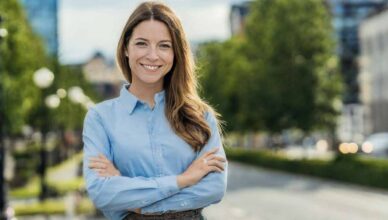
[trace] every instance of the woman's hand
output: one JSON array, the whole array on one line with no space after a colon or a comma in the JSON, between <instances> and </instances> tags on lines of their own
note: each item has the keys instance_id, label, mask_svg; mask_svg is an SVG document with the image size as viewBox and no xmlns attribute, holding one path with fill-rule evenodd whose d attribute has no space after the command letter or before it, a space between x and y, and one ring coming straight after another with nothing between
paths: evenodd
<instances>
[{"instance_id":1,"label":"woman's hand","mask_svg":"<svg viewBox=\"0 0 388 220\"><path fill-rule=\"evenodd\" d=\"M98 157L91 157L89 160L89 168L95 170L99 175L100 176L105 177L118 176L122 175L120 173L115 167L111 161L106 158L103 154L99 154ZM136 213L141 214L141 208L137 208L133 210L128 210Z\"/></svg>"},{"instance_id":2,"label":"woman's hand","mask_svg":"<svg viewBox=\"0 0 388 220\"><path fill-rule=\"evenodd\" d=\"M201 180L206 175L211 172L222 172L224 169L224 162L226 162L226 159L215 154L219 149L219 147L216 148L206 153L205 154L195 160L187 169L187 170L177 177L178 187L180 188L184 188L195 184Z\"/></svg>"},{"instance_id":3,"label":"woman's hand","mask_svg":"<svg viewBox=\"0 0 388 220\"><path fill-rule=\"evenodd\" d=\"M99 176L103 177L120 176L121 174L114 166L112 162L105 157L104 155L100 154L99 153L98 157L91 157L89 160L89 168L95 171L99 174Z\"/></svg>"}]
</instances>

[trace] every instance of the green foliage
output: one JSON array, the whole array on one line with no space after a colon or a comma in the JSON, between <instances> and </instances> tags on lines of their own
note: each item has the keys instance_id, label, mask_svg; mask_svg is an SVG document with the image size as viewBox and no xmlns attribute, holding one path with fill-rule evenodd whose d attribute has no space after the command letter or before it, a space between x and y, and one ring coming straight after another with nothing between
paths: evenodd
<instances>
[{"instance_id":1,"label":"green foliage","mask_svg":"<svg viewBox=\"0 0 388 220\"><path fill-rule=\"evenodd\" d=\"M84 191L85 189L85 183L83 177L79 177L71 180L62 181L58 181L48 182L47 184L49 188L49 192L54 195L60 196L64 196L67 193L77 191ZM19 188L14 189L10 191L10 196L13 198L25 199L28 198L35 198L39 196L40 192L40 182L38 178L34 177L27 185Z\"/></svg>"},{"instance_id":2,"label":"green foliage","mask_svg":"<svg viewBox=\"0 0 388 220\"><path fill-rule=\"evenodd\" d=\"M68 98L61 100L61 104L59 108L54 110L50 110L42 104L47 95L56 93L58 88L62 88L67 89L72 86L79 86L84 89L89 96L95 98L90 87L83 78L82 71L80 67L73 68L61 66L58 62L57 57L47 57L42 40L34 33L29 25L23 10L18 0L0 1L0 14L4 19L2 26L8 30L8 36L0 42L0 95L1 107L4 107L6 132L10 135L19 133L22 125L29 124L36 128L43 129L49 124L50 128L57 127L65 129L80 129L86 110L78 104L71 103ZM33 76L34 72L42 67L46 67L53 71L55 75L55 81L51 87L42 91L33 83Z\"/></svg>"},{"instance_id":3,"label":"green foliage","mask_svg":"<svg viewBox=\"0 0 388 220\"><path fill-rule=\"evenodd\" d=\"M338 155L334 160L309 160L305 159L299 160L291 160L284 156L272 152L248 150L233 148L234 149L229 148L226 150L228 159L258 166L271 168L285 171L295 173L305 174L320 177L347 182L367 186L388 189L388 184L386 180L388 177L388 160L369 158L362 158L355 155Z\"/></svg>"},{"instance_id":4,"label":"green foliage","mask_svg":"<svg viewBox=\"0 0 388 220\"><path fill-rule=\"evenodd\" d=\"M17 187L27 184L25 183L34 176L35 176L40 162L39 157L36 156L39 155L40 146L38 144L34 143L29 143L25 149L21 150L14 150L12 153L13 158L19 163L15 163L15 173L17 173L12 180L11 183L12 186Z\"/></svg>"},{"instance_id":5,"label":"green foliage","mask_svg":"<svg viewBox=\"0 0 388 220\"><path fill-rule=\"evenodd\" d=\"M37 105L30 111L28 123L40 128L45 127L48 129L57 129L59 128L64 130L69 129L81 129L83 124L83 120L87 110L81 105L77 103L73 103L68 96L60 100L59 108L49 109L45 106ZM53 61L51 68L55 74L53 85L48 88L44 95L56 94L57 90L61 88L67 91L70 87L77 86L83 89L85 93L94 100L97 99L91 87L84 78L80 67L72 67L62 66L55 61Z\"/></svg>"},{"instance_id":6,"label":"green foliage","mask_svg":"<svg viewBox=\"0 0 388 220\"><path fill-rule=\"evenodd\" d=\"M85 183L83 177L80 177L70 180L58 182L48 182L48 185L56 194L60 195L64 195L69 192L77 191L81 191L85 190Z\"/></svg>"},{"instance_id":7,"label":"green foliage","mask_svg":"<svg viewBox=\"0 0 388 220\"><path fill-rule=\"evenodd\" d=\"M334 102L340 100L342 84L337 68L337 61L334 55L334 46L330 24L330 18L323 1L309 0L304 1L294 0L259 0L252 2L244 34L233 38L223 43L212 42L201 46L198 55L198 60L201 66L201 82L203 86L203 95L218 109L228 123L227 130L265 130L271 133L277 133L285 129L296 128L307 132L317 129L326 129L333 130L335 119L339 112L335 107Z\"/></svg>"},{"instance_id":8,"label":"green foliage","mask_svg":"<svg viewBox=\"0 0 388 220\"><path fill-rule=\"evenodd\" d=\"M47 60L42 42L32 31L27 21L19 2L15 0L0 1L0 10L1 16L5 19L2 26L8 30L8 36L0 42L0 86L3 93L0 98L5 107L5 123L8 133L12 134L18 132L28 117L28 113L39 100L39 89L32 83L32 76L35 70L47 64Z\"/></svg>"},{"instance_id":9,"label":"green foliage","mask_svg":"<svg viewBox=\"0 0 388 220\"><path fill-rule=\"evenodd\" d=\"M37 202L32 204L19 204L14 206L16 216L37 215L48 215L59 214L63 215L67 213L66 212L65 201L61 200L48 200L42 203ZM78 202L76 206L76 210L75 210L77 214L91 214L95 212L95 209L92 203L89 199L83 199Z\"/></svg>"},{"instance_id":10,"label":"green foliage","mask_svg":"<svg viewBox=\"0 0 388 220\"><path fill-rule=\"evenodd\" d=\"M10 196L13 198L30 198L37 197L39 194L40 190L39 185L39 181L38 177L33 177L25 186L18 188L14 189L10 191Z\"/></svg>"},{"instance_id":11,"label":"green foliage","mask_svg":"<svg viewBox=\"0 0 388 220\"><path fill-rule=\"evenodd\" d=\"M247 109L244 108L249 97L246 93L245 87L239 86L243 80L248 83L252 73L245 57L242 53L242 39L235 38L222 43L213 42L201 45L199 50L198 59L200 66L200 78L202 89L202 96L206 96L206 98L210 103L215 104L216 109L222 113L224 120L228 122L227 130L239 130L244 129L247 122Z\"/></svg>"},{"instance_id":12,"label":"green foliage","mask_svg":"<svg viewBox=\"0 0 388 220\"><path fill-rule=\"evenodd\" d=\"M57 195L64 195L69 192L80 191L85 191L85 185L84 181L82 177L78 177L73 179L65 180L58 180L49 177L56 172L61 172L61 170L66 170L68 166L72 166L80 164L82 160L82 153L80 153L75 155L71 158L67 160L56 166L49 168L47 174L46 180L49 188L50 193ZM37 197L40 192L40 180L38 176L33 176L24 186L12 189L11 188L10 195L13 198L30 198Z\"/></svg>"}]
</instances>

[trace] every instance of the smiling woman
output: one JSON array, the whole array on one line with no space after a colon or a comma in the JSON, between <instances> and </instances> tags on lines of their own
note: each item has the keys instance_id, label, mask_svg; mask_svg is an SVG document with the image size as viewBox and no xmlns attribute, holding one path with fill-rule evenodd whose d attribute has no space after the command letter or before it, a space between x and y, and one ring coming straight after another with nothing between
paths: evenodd
<instances>
[{"instance_id":1,"label":"smiling woman","mask_svg":"<svg viewBox=\"0 0 388 220\"><path fill-rule=\"evenodd\" d=\"M164 23L156 20L149 20L140 23L134 30L126 48L125 54L129 61L129 65L132 73L132 87L129 89L133 91L139 90L134 86L147 87L153 86L161 89L163 85L163 78L172 67L174 58L174 52L173 52L171 36L167 27Z\"/></svg>"},{"instance_id":2,"label":"smiling woman","mask_svg":"<svg viewBox=\"0 0 388 220\"><path fill-rule=\"evenodd\" d=\"M220 201L226 189L227 163L222 143L216 112L198 96L195 68L191 52L180 21L170 7L158 2L147 2L139 5L129 18L122 33L117 50L117 61L128 83L122 87L119 97L98 104L88 112L85 119L83 132L84 150L84 174L87 190L96 207L102 210L106 217L113 219L172 219L191 220L204 219L201 212L203 208Z\"/></svg>"}]
</instances>

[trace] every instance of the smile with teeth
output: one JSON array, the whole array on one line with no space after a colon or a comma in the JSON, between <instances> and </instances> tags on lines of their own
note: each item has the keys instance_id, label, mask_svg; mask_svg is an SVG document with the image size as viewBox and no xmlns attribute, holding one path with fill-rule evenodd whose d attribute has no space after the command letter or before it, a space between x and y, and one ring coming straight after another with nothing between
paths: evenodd
<instances>
[{"instance_id":1,"label":"smile with teeth","mask_svg":"<svg viewBox=\"0 0 388 220\"><path fill-rule=\"evenodd\" d=\"M155 70L161 67L161 65L148 65L142 64L143 67L149 70Z\"/></svg>"}]
</instances>

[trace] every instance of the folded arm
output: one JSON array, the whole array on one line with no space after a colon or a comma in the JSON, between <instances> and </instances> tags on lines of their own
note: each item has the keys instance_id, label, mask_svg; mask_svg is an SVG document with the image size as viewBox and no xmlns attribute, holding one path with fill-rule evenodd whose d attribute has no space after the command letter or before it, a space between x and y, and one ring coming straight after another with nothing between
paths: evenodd
<instances>
[{"instance_id":1,"label":"folded arm","mask_svg":"<svg viewBox=\"0 0 388 220\"><path fill-rule=\"evenodd\" d=\"M178 193L157 202L151 205L142 208L141 213L156 213L172 211L181 211L202 208L220 201L225 194L227 183L227 163L225 159L224 172L211 172L194 185L184 188ZM197 156L197 158L215 148L219 148L216 155L226 159L225 153L223 148L219 130L214 116L209 113L207 117L212 133L208 142Z\"/></svg>"},{"instance_id":2,"label":"folded arm","mask_svg":"<svg viewBox=\"0 0 388 220\"><path fill-rule=\"evenodd\" d=\"M177 181L177 176L154 177L154 178L137 177L133 178L121 176L103 177L99 176L97 172L89 168L88 164L91 157L98 157L99 154L103 154L108 160L113 161L113 157L110 148L109 138L103 125L101 118L95 110L91 109L87 114L84 123L83 137L84 149L83 169L87 192L97 208L107 211L131 210L146 206L171 196L179 192Z\"/></svg>"}]
</instances>

